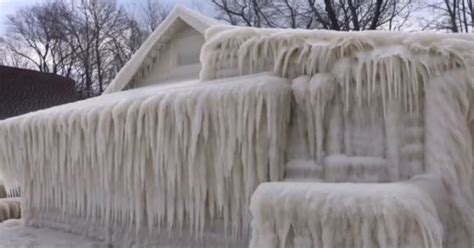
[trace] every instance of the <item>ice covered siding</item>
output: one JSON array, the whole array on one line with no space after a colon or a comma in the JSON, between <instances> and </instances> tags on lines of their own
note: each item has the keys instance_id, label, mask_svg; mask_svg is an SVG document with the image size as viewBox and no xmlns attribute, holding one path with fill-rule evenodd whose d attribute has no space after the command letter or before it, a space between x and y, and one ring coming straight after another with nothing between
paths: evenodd
<instances>
[{"instance_id":1,"label":"ice covered siding","mask_svg":"<svg viewBox=\"0 0 474 248\"><path fill-rule=\"evenodd\" d=\"M145 234L149 238L161 233L188 233L196 239L193 244L198 244L206 230L217 230L217 238L238 237L245 240L250 220L248 209L250 197L257 185L263 182L282 180L287 127L289 120L290 87L287 80L267 75L253 75L246 77L205 82L189 82L164 86L156 86L114 93L6 120L0 123L0 166L9 186L19 184L22 190L25 224L41 227L52 227L81 233L105 239L116 239L120 230L132 236Z\"/></svg>"},{"instance_id":2,"label":"ice covered siding","mask_svg":"<svg viewBox=\"0 0 474 248\"><path fill-rule=\"evenodd\" d=\"M405 204L413 204L430 208L419 212L402 214L400 218L411 219L413 215L428 211L438 224L442 225L442 242L445 247L473 247L474 222L472 137L474 131L472 122L473 58L474 44L472 35L418 33L366 32L346 32L286 30L243 28L219 26L208 29L201 57L203 65L200 78L207 79L249 74L266 71L292 80L293 104L287 152L290 180L297 180L310 174L315 181L332 182L377 182L382 183L401 182L393 185L394 191L385 192L381 189L380 194L395 192ZM293 214L292 202L300 190L301 198L300 210L314 211L319 216L320 212L304 201L326 202L319 193L306 195L305 186L318 192L319 186L339 197L323 207L330 208L345 203L343 194L338 193L338 189L350 190L351 185L343 184L333 189L323 183L303 186L288 184L273 187L262 185L252 204L253 217L294 224L294 228L311 228L307 224L311 220L299 220ZM329 218L341 218L350 222L357 211L349 204ZM378 222L384 222L383 217L377 217L376 213L385 209L384 205L366 201L367 208L375 208L373 217ZM281 240L287 233L282 225L275 225L275 244L282 246ZM255 221L253 226L254 232L264 232L268 227L265 221ZM410 191L410 187L418 188L429 196L421 198L402 192ZM354 188L354 197L364 196L355 191L371 191L370 184ZM440 247L439 239L432 243L415 243L414 247ZM322 234L331 232L334 223L322 222L321 227ZM286 187L293 193L280 197L278 187ZM413 185L415 175L426 175L420 183ZM275 215L261 213L273 204ZM426 233L421 235L440 232L439 228ZM393 214L398 212L387 210L386 214ZM316 217L312 223L323 221ZM363 214L369 219L370 211ZM334 224L344 228L342 222ZM265 243L257 242L256 248ZM357 238L355 234L349 237Z\"/></svg>"}]
</instances>

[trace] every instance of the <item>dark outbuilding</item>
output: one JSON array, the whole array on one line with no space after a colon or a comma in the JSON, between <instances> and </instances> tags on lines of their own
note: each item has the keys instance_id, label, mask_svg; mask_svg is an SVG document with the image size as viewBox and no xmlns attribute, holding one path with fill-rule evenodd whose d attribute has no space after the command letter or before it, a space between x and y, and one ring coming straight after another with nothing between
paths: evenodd
<instances>
[{"instance_id":1,"label":"dark outbuilding","mask_svg":"<svg viewBox=\"0 0 474 248\"><path fill-rule=\"evenodd\" d=\"M38 110L78 100L78 97L75 90L75 82L71 79L53 74L4 66L0 66L0 120L29 112Z\"/></svg>"}]
</instances>

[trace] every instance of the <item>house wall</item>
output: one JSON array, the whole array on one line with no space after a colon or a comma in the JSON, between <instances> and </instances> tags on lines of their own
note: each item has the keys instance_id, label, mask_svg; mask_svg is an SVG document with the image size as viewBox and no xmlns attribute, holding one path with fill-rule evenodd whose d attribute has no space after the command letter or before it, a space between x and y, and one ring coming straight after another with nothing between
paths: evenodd
<instances>
[{"instance_id":1,"label":"house wall","mask_svg":"<svg viewBox=\"0 0 474 248\"><path fill-rule=\"evenodd\" d=\"M156 84L173 81L179 81L189 79L198 79L201 67L199 59L200 54L200 50L205 40L203 35L189 26L187 25L183 29L174 35L164 50L160 54L158 61L153 67L141 86Z\"/></svg>"}]
</instances>

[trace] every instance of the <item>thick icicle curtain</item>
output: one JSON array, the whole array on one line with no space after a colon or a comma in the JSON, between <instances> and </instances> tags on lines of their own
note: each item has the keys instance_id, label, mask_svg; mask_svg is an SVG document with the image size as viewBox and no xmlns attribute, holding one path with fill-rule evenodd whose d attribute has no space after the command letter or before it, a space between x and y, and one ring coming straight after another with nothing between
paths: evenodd
<instances>
[{"instance_id":1,"label":"thick icicle curtain","mask_svg":"<svg viewBox=\"0 0 474 248\"><path fill-rule=\"evenodd\" d=\"M308 143L309 157L318 163L324 160L324 174L328 172L327 165L339 161L328 160L324 145L327 140L327 118L335 110L330 108L336 98L339 102L336 106L346 120L350 120L351 110L354 106L381 106L381 115L385 123L395 123L391 118L392 113L416 114L424 134L420 153L423 158L420 168L410 173L401 173L405 168L401 168L382 181L401 181L410 179L415 175L424 174L429 179L423 189L429 193L436 206L438 216L443 225L443 244L449 247L472 247L474 231L474 180L472 150L472 127L473 95L474 39L473 35L387 32L344 32L262 29L219 26L209 29L201 55L202 66L201 79L211 79L266 71L293 80L292 86L297 112L305 120L299 131L304 134L300 140ZM259 207L253 209L266 218L285 222L282 228L287 227L290 219L298 229L305 225L306 218L298 222L298 216L293 216L293 210L290 198L297 198L298 194L294 192L288 193L289 198L282 197L284 190L276 187L257 195ZM390 157L391 161L401 161L401 157L386 148L395 147L396 140L393 136L388 139L387 147L378 154L384 158ZM296 206L308 206L303 202L321 198L316 185L312 193L298 188L302 201ZM438 189L439 183L448 194L428 192L433 189ZM402 204L408 204L416 198L406 194ZM277 214L273 216L270 210L264 214L257 211L274 207ZM330 208L345 203L342 196L341 200L326 206ZM439 247L440 241L438 236L435 243L426 247ZM266 222L260 222L261 231L269 227ZM326 223L322 228L331 233L331 225ZM308 209L321 214L312 204ZM284 238L286 234L283 230L277 234ZM406 125L395 125L405 131ZM343 214L354 212L350 207ZM384 124L385 129L395 126ZM294 190L290 184L286 190ZM372 145L361 143L363 147ZM381 137L374 134L374 139ZM433 233L440 233L438 228ZM287 208L288 212L281 210Z\"/></svg>"},{"instance_id":2,"label":"thick icicle curtain","mask_svg":"<svg viewBox=\"0 0 474 248\"><path fill-rule=\"evenodd\" d=\"M57 222L61 223L65 218L76 217L91 225L106 227L123 226L139 231L143 228L156 229L191 229L197 236L216 220L223 221L228 232L234 235L247 235L250 217L248 213L249 200L255 188L262 182L280 180L283 174L286 131L290 109L290 87L286 80L271 76L262 75L210 82L194 82L138 89L107 95L30 114L0 122L0 167L10 187L20 185L24 202L25 219L39 226L49 226L47 222L41 223L42 216L52 212L57 214Z\"/></svg>"}]
</instances>

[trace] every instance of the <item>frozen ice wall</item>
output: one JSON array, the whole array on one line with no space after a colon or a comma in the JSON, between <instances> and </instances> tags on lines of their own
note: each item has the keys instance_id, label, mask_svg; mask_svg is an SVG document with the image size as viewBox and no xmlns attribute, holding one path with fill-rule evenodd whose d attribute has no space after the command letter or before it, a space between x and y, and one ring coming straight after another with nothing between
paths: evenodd
<instances>
[{"instance_id":1,"label":"frozen ice wall","mask_svg":"<svg viewBox=\"0 0 474 248\"><path fill-rule=\"evenodd\" d=\"M472 36L420 33L309 31L222 27L209 28L201 57L202 65L201 78L209 79L263 72L269 72L292 80L292 105L287 148L286 181L312 181L321 183L293 184L274 184L260 186L252 200L253 228L252 247L292 246L297 247L349 247L368 247L369 243L360 243L357 237L362 236L362 240L376 240L375 246L440 247L473 247L474 221L472 140L472 80L474 41ZM345 230L350 226L343 238L326 236L336 230ZM370 231L364 227L366 221L386 226ZM353 185L348 183L393 183L393 186L383 187L369 184ZM418 241L405 240L409 232L423 238ZM417 197L409 192L418 189L429 197ZM421 228L432 227L424 230L404 229L414 223ZM420 210L412 212L403 212L404 204ZM366 192L380 195L381 199L367 197ZM383 200L385 196L393 195L397 200ZM298 218L301 212L312 218ZM366 232L379 232L371 238ZM285 243L288 236L295 238L289 243ZM402 209L386 207L394 204ZM400 216L396 221L390 216Z\"/></svg>"},{"instance_id":2,"label":"frozen ice wall","mask_svg":"<svg viewBox=\"0 0 474 248\"><path fill-rule=\"evenodd\" d=\"M29 225L64 229L110 240L116 238L119 229L138 234L145 233L155 238L155 233L188 233L198 241L205 231L220 233L220 237L247 237L250 218L248 208L250 197L256 187L262 182L282 180L284 170L284 150L286 146L286 131L289 120L289 100L291 92L287 80L267 75L204 82L194 82L145 88L110 94L87 100L50 109L3 121L0 125L0 163L6 179L15 179L7 185L19 184L22 189L25 222Z\"/></svg>"}]
</instances>

